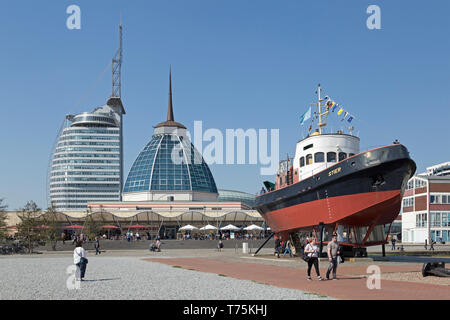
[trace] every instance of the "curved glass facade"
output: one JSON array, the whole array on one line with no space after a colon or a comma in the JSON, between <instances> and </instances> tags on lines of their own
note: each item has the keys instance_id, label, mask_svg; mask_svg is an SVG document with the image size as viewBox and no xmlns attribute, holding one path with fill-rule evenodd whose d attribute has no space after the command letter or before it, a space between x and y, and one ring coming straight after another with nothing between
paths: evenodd
<instances>
[{"instance_id":1,"label":"curved glass facade","mask_svg":"<svg viewBox=\"0 0 450 320\"><path fill-rule=\"evenodd\" d=\"M221 202L241 202L246 204L252 208L254 208L256 195L254 195L247 193L239 191L229 190L224 190L220 189L218 190L219 194L218 201Z\"/></svg>"},{"instance_id":2,"label":"curved glass facade","mask_svg":"<svg viewBox=\"0 0 450 320\"><path fill-rule=\"evenodd\" d=\"M195 148L192 143L183 137L173 134L162 134L160 135L154 135L151 140L140 153L136 159L128 175L124 188L124 193L146 191L197 191L213 193L217 193L216 184L208 166L200 154Z\"/></svg>"},{"instance_id":3,"label":"curved glass facade","mask_svg":"<svg viewBox=\"0 0 450 320\"><path fill-rule=\"evenodd\" d=\"M97 201L119 201L121 197L122 175L122 137L121 128L122 114L108 105L95 109L92 113L86 113L67 117L68 123L59 136L52 158L49 185L49 199L55 209L63 211L78 210L83 211L87 209L87 203Z\"/></svg>"}]
</instances>

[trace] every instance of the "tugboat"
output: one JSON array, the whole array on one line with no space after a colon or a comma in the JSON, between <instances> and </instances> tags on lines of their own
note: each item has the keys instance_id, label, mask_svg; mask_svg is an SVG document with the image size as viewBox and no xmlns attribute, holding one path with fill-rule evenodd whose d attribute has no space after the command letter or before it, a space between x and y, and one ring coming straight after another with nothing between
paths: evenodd
<instances>
[{"instance_id":1,"label":"tugboat","mask_svg":"<svg viewBox=\"0 0 450 320\"><path fill-rule=\"evenodd\" d=\"M303 246L306 238L313 235L323 244L327 244L333 234L337 234L338 243L354 255L367 256L366 247L386 243L391 225L400 212L401 200L409 179L413 176L416 170L416 164L410 157L407 148L398 142L371 150L360 152L360 138L351 134L346 134L339 130L335 133L322 133L330 110L324 103L325 99L321 99L321 88L319 83L317 92L319 101L312 106L317 107L318 129L297 143L295 157L280 162L275 183L265 182L267 190L256 198L256 208L274 233L279 235L285 240L290 239L297 251Z\"/></svg>"}]
</instances>

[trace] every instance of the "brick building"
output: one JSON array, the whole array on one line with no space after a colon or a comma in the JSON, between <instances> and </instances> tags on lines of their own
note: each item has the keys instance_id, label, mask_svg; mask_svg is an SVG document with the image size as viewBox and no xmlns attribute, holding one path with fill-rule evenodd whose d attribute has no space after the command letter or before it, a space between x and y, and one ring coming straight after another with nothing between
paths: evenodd
<instances>
[{"instance_id":1,"label":"brick building","mask_svg":"<svg viewBox=\"0 0 450 320\"><path fill-rule=\"evenodd\" d=\"M427 168L427 173L416 176L410 179L402 201L402 241L406 243L419 243L423 244L426 239L429 244L430 239L439 243L450 241L450 170L450 162Z\"/></svg>"}]
</instances>

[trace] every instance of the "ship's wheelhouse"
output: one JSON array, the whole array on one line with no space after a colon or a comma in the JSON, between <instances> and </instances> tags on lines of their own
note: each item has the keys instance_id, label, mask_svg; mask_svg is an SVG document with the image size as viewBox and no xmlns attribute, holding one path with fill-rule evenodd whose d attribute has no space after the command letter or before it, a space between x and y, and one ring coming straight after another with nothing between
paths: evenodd
<instances>
[{"instance_id":1,"label":"ship's wheelhouse","mask_svg":"<svg viewBox=\"0 0 450 320\"><path fill-rule=\"evenodd\" d=\"M360 145L360 139L352 135L344 134L339 131L334 134L320 134L317 131L308 137L298 142L296 148L296 153L292 163L293 171L293 181L299 181L309 177L347 158L359 153Z\"/></svg>"}]
</instances>

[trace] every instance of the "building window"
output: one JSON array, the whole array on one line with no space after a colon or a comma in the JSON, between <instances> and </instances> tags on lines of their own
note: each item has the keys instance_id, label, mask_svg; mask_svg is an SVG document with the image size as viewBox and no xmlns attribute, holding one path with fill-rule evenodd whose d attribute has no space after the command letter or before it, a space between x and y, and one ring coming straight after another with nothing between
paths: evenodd
<instances>
[{"instance_id":1,"label":"building window","mask_svg":"<svg viewBox=\"0 0 450 320\"><path fill-rule=\"evenodd\" d=\"M442 213L442 227L446 227L450 226L450 213Z\"/></svg>"},{"instance_id":2,"label":"building window","mask_svg":"<svg viewBox=\"0 0 450 320\"><path fill-rule=\"evenodd\" d=\"M422 227L420 228L427 227L427 214L425 213L421 213L416 215L416 227Z\"/></svg>"},{"instance_id":3,"label":"building window","mask_svg":"<svg viewBox=\"0 0 450 320\"><path fill-rule=\"evenodd\" d=\"M308 154L306 157L306 165L309 165L313 163L312 156L312 154Z\"/></svg>"},{"instance_id":4,"label":"building window","mask_svg":"<svg viewBox=\"0 0 450 320\"><path fill-rule=\"evenodd\" d=\"M430 226L433 227L441 227L441 213L439 212L431 212L430 215Z\"/></svg>"},{"instance_id":5,"label":"building window","mask_svg":"<svg viewBox=\"0 0 450 320\"><path fill-rule=\"evenodd\" d=\"M328 152L327 155L327 162L336 162L336 153L334 152Z\"/></svg>"},{"instance_id":6,"label":"building window","mask_svg":"<svg viewBox=\"0 0 450 320\"><path fill-rule=\"evenodd\" d=\"M300 159L300 167L301 167L305 166L305 159L306 158L302 157Z\"/></svg>"},{"instance_id":7,"label":"building window","mask_svg":"<svg viewBox=\"0 0 450 320\"><path fill-rule=\"evenodd\" d=\"M403 207L410 207L414 206L414 197L409 197L411 198L404 198L403 201Z\"/></svg>"},{"instance_id":8,"label":"building window","mask_svg":"<svg viewBox=\"0 0 450 320\"><path fill-rule=\"evenodd\" d=\"M324 162L324 153L322 152L319 152L315 153L314 157L314 161L315 163Z\"/></svg>"}]
</instances>

